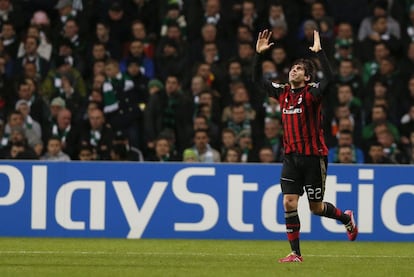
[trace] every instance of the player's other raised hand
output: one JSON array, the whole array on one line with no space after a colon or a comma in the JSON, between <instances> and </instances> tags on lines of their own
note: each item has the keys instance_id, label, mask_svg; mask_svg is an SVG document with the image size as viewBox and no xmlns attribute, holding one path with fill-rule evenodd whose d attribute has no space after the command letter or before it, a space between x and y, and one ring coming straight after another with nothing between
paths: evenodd
<instances>
[{"instance_id":1,"label":"player's other raised hand","mask_svg":"<svg viewBox=\"0 0 414 277\"><path fill-rule=\"evenodd\" d=\"M261 32L259 32L259 33L256 45L256 51L257 53L261 53L267 50L274 44L273 42L269 43L270 38L272 34L272 32L267 29Z\"/></svg>"},{"instance_id":2,"label":"player's other raised hand","mask_svg":"<svg viewBox=\"0 0 414 277\"><path fill-rule=\"evenodd\" d=\"M311 51L316 53L322 50L321 45L319 32L315 30L314 31L314 42L313 46L309 47L309 48Z\"/></svg>"}]
</instances>

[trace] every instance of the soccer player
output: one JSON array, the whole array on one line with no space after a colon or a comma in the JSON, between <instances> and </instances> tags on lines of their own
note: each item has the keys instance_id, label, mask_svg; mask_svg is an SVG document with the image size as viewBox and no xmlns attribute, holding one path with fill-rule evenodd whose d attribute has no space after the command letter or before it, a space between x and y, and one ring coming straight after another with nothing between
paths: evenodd
<instances>
[{"instance_id":1,"label":"soccer player","mask_svg":"<svg viewBox=\"0 0 414 277\"><path fill-rule=\"evenodd\" d=\"M310 209L315 215L336 219L344 224L348 235L348 239L352 241L356 239L358 232L353 215L353 211L349 210L343 212L332 204L323 201L325 188L328 149L325 143L322 120L322 98L329 82L332 78L332 72L325 54L321 47L319 33L314 30L314 42L310 49L320 61L324 77L319 83L312 83L315 72L315 68L312 61L305 59L299 59L293 63L289 72L289 84L278 84L262 78L260 70L260 65L263 58L263 53L275 43L269 41L271 34L267 29L259 33L256 45L256 52L253 77L256 82L260 82L269 97L277 99L281 106L283 130L283 141L285 152L281 177L281 187L283 194L283 201L287 236L291 247L291 253L286 257L279 259L279 263L292 262L303 262L299 242L300 222L297 209L299 197L306 191Z\"/></svg>"}]
</instances>

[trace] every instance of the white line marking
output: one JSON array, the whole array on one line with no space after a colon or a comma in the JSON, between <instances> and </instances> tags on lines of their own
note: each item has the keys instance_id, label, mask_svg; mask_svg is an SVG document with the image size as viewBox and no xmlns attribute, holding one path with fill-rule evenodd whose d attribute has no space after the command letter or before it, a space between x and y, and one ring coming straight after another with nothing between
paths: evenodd
<instances>
[{"instance_id":1,"label":"white line marking","mask_svg":"<svg viewBox=\"0 0 414 277\"><path fill-rule=\"evenodd\" d=\"M142 256L216 256L220 255L225 256L268 256L274 254L246 253L214 253L192 252L123 252L125 253L119 252L91 251L49 251L15 250L1 250L0 254L34 255L97 255L95 256L103 255L119 255ZM315 254L304 254L305 257L312 257L335 258L388 258L414 258L414 256L404 255L343 255L327 254L323 255Z\"/></svg>"}]
</instances>

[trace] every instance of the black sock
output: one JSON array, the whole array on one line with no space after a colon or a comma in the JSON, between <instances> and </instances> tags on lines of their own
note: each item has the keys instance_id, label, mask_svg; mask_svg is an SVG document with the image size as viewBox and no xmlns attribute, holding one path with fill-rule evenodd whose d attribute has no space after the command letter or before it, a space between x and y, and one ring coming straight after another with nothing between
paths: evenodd
<instances>
[{"instance_id":1,"label":"black sock","mask_svg":"<svg viewBox=\"0 0 414 277\"><path fill-rule=\"evenodd\" d=\"M286 212L285 213L286 232L291 248L292 252L294 252L298 255L300 256L301 255L299 242L300 222L297 210Z\"/></svg>"},{"instance_id":2,"label":"black sock","mask_svg":"<svg viewBox=\"0 0 414 277\"><path fill-rule=\"evenodd\" d=\"M349 223L350 221L350 217L346 214L344 214L341 210L337 208L332 204L328 202L324 202L324 210L322 214L320 215L322 216L339 220L340 221L345 225Z\"/></svg>"}]
</instances>

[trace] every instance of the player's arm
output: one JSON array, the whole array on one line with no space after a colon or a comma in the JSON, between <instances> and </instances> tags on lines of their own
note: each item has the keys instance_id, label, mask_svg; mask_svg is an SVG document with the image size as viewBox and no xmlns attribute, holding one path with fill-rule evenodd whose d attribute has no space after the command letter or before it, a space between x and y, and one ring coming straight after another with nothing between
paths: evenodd
<instances>
[{"instance_id":1,"label":"player's arm","mask_svg":"<svg viewBox=\"0 0 414 277\"><path fill-rule=\"evenodd\" d=\"M324 92L329 83L333 78L333 73L330 64L326 55L321 46L320 36L318 31L314 30L314 42L313 46L309 47L310 50L315 53L321 64L321 69L324 75L324 78L320 81L319 86L320 92Z\"/></svg>"},{"instance_id":2,"label":"player's arm","mask_svg":"<svg viewBox=\"0 0 414 277\"><path fill-rule=\"evenodd\" d=\"M282 89L279 86L279 84L273 83L269 80L263 79L261 66L263 59L263 53L267 51L274 43L273 42L269 42L272 32L267 30L263 31L259 33L256 45L256 53L254 57L253 64L253 77L252 75L253 82L260 84L266 92L268 96L277 98L278 95Z\"/></svg>"}]
</instances>

